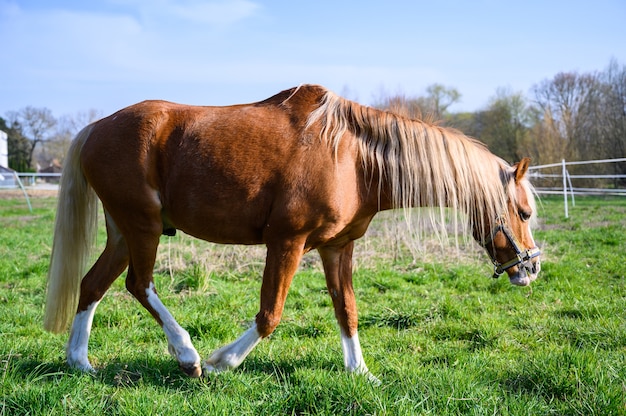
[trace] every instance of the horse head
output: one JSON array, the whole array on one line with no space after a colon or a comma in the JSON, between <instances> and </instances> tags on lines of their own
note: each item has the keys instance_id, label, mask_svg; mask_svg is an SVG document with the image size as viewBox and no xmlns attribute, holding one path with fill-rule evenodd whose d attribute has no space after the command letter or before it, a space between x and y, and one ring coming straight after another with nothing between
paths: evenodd
<instances>
[{"instance_id":1,"label":"horse head","mask_svg":"<svg viewBox=\"0 0 626 416\"><path fill-rule=\"evenodd\" d=\"M526 286L536 279L540 270L540 251L536 245L532 235L531 228L536 212L536 207L532 189L525 176L530 162L529 158L525 158L517 164L504 170L504 179L508 192L506 212L489 222L491 225L489 233L484 239L482 244L490 256L494 264L494 279L505 272L508 276L513 285Z\"/></svg>"}]
</instances>

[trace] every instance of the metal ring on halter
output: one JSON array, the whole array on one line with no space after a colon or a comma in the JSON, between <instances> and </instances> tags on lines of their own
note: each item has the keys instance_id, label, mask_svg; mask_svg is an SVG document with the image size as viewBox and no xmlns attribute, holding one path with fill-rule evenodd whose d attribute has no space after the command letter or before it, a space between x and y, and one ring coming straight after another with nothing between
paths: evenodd
<instances>
[{"instance_id":1,"label":"metal ring on halter","mask_svg":"<svg viewBox=\"0 0 626 416\"><path fill-rule=\"evenodd\" d=\"M495 255L490 256L494 266L494 271L493 278L497 278L508 269L521 264L528 270L531 267L526 264L532 259L539 256L541 252L538 247L533 247L529 249L524 249L501 216L495 219L497 224L492 231L488 240L484 242L485 249L495 238L498 232L503 232L503 233L516 253L515 257L508 261L503 263L498 262L495 257Z\"/></svg>"}]
</instances>

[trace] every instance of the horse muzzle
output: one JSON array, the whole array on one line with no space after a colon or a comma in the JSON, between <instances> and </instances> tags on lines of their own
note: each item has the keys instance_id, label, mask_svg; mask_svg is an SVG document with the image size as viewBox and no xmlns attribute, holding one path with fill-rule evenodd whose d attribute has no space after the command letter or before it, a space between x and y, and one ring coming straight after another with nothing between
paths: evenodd
<instances>
[{"instance_id":1,"label":"horse muzzle","mask_svg":"<svg viewBox=\"0 0 626 416\"><path fill-rule=\"evenodd\" d=\"M517 266L517 269L513 268L507 270L507 275L508 273L510 283L514 285L521 286L527 286L537 278L538 274L541 269L541 265L539 259L533 261L529 259L528 261L521 263ZM494 278L500 276L494 273ZM537 250L536 258L539 254L539 251Z\"/></svg>"},{"instance_id":2,"label":"horse muzzle","mask_svg":"<svg viewBox=\"0 0 626 416\"><path fill-rule=\"evenodd\" d=\"M508 275L511 284L519 286L527 286L536 279L541 268L539 257L542 253L537 246L527 249L522 246L506 224L498 217L498 224L494 229L489 239L485 244L485 248L488 242L492 242L498 232L502 232L515 252L515 256L508 261L501 263L492 256L492 261L494 265L494 271L493 278L497 278L506 272Z\"/></svg>"},{"instance_id":3,"label":"horse muzzle","mask_svg":"<svg viewBox=\"0 0 626 416\"><path fill-rule=\"evenodd\" d=\"M515 258L503 264L494 261L494 278L498 278L502 274L506 272L509 277L510 283L519 286L526 286L536 279L541 268L540 260L538 258L542 252L536 247L525 250L516 250L517 254Z\"/></svg>"}]
</instances>

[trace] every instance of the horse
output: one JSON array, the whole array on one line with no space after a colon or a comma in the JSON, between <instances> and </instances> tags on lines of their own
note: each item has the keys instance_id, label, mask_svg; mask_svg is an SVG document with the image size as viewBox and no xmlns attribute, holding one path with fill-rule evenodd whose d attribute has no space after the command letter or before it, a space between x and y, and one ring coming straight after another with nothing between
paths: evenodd
<instances>
[{"instance_id":1,"label":"horse","mask_svg":"<svg viewBox=\"0 0 626 416\"><path fill-rule=\"evenodd\" d=\"M89 372L95 371L88 358L88 343L95 310L111 284L127 269L126 288L154 317L168 338L168 349L182 371L193 378L236 368L259 342L270 335L280 322L288 290L303 254L316 249L321 258L327 287L339 328L345 369L376 381L364 361L358 334L358 315L352 281L352 261L354 242L364 235L374 215L383 210L432 206L435 211L459 213L466 221L467 234L485 249L495 268L495 276L506 273L513 285L529 285L540 272L539 252L530 229L536 214L533 188L525 176L530 162L526 157L513 166L493 154L484 145L458 131L352 102L319 85L301 85L255 103L220 107L183 105L164 101L145 101L128 107L85 127L73 140L66 158L61 180L47 287L44 328L54 333L65 332L73 316L66 352L68 365ZM267 252L260 293L259 311L250 327L235 341L217 350L203 363L190 338L161 301L153 282L153 269L161 234L174 235L177 230L207 241L225 244L265 244ZM96 238L98 199L103 206L107 236L105 249L83 277Z\"/></svg>"}]
</instances>

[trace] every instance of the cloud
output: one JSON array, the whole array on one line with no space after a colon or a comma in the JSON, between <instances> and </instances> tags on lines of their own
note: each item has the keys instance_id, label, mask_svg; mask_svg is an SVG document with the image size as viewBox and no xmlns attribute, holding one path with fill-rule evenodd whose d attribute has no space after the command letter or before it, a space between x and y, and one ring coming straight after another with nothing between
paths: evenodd
<instances>
[{"instance_id":1,"label":"cloud","mask_svg":"<svg viewBox=\"0 0 626 416\"><path fill-rule=\"evenodd\" d=\"M303 43L301 39L288 41L271 32L262 34L241 23L265 17L262 8L249 0L220 1L128 0L110 0L105 4L67 10L50 6L46 9L31 9L0 1L0 39L11 39L4 44L5 56L11 57L0 70L0 77L5 83L0 92L7 97L13 97L11 107L42 102L42 96L78 102L84 96L83 101L102 102L109 100L132 101L150 97L212 103L215 89L238 88L248 89L245 95L256 99L290 86L311 82L324 84L338 92L347 85L362 91L364 99L370 98L367 92L379 89L381 80L393 80L390 88L409 84L417 71L410 66L389 68L385 65L360 64L343 60L343 48L333 48L317 37ZM228 95L224 102L237 102L238 96ZM435 78L429 74L421 74L420 79ZM249 90L255 86L262 91L258 93ZM194 98L196 92L203 97ZM361 50L357 44L352 49Z\"/></svg>"},{"instance_id":2,"label":"cloud","mask_svg":"<svg viewBox=\"0 0 626 416\"><path fill-rule=\"evenodd\" d=\"M205 24L214 27L227 27L251 17L261 9L260 5L249 0L223 0L213 1L191 0L182 1L164 0L111 0L111 3L138 10L143 19L147 22L161 22L175 19L192 23Z\"/></svg>"},{"instance_id":3,"label":"cloud","mask_svg":"<svg viewBox=\"0 0 626 416\"><path fill-rule=\"evenodd\" d=\"M228 26L245 19L253 15L255 11L259 9L258 5L249 1L243 0L237 0L235 1L228 1L205 3L207 2L195 2L191 4L183 5L170 3L164 10L170 10L173 15L185 20L222 26Z\"/></svg>"},{"instance_id":4,"label":"cloud","mask_svg":"<svg viewBox=\"0 0 626 416\"><path fill-rule=\"evenodd\" d=\"M0 38L12 40L5 43L6 55L12 57L3 71L18 71L25 75L29 74L43 76L48 71L65 78L74 76L77 71L93 64L93 70L98 71L98 65L102 68L117 64L126 57L133 55L132 48L143 43L144 34L141 25L130 16L112 14L62 11L28 12L21 10L12 13L9 19L2 16L0 22Z\"/></svg>"},{"instance_id":5,"label":"cloud","mask_svg":"<svg viewBox=\"0 0 626 416\"><path fill-rule=\"evenodd\" d=\"M248 0L221 1L125 0L112 0L96 9L65 10L54 6L42 6L38 9L21 8L15 3L0 0L0 39L11 39L4 43L5 55L11 57L0 72L9 83L12 77L21 78L29 75L34 82L90 81L109 81L134 79L140 82L180 76L181 69L195 67L205 60L207 52L225 48L223 38L229 32L228 27L253 16L260 6Z\"/></svg>"}]
</instances>

